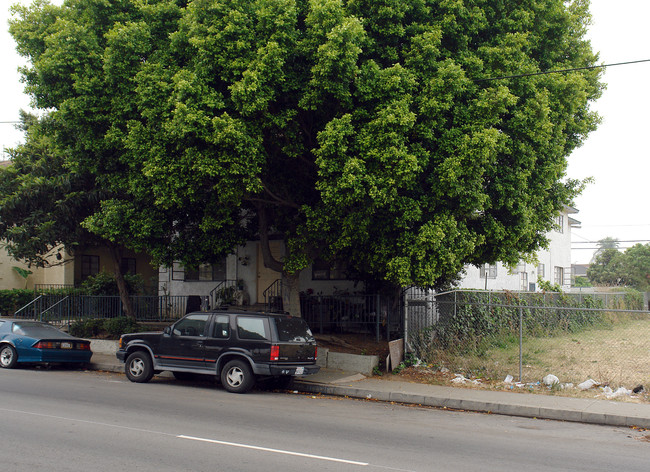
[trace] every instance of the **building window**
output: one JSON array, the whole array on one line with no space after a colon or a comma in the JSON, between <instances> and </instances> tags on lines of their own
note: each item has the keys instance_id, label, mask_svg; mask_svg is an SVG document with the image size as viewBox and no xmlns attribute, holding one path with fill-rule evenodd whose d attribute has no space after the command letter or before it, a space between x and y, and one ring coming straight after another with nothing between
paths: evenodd
<instances>
[{"instance_id":1,"label":"building window","mask_svg":"<svg viewBox=\"0 0 650 472\"><path fill-rule=\"evenodd\" d=\"M528 279L528 274L525 270L521 272L520 273L520 290L525 291L529 290Z\"/></svg>"},{"instance_id":2,"label":"building window","mask_svg":"<svg viewBox=\"0 0 650 472\"><path fill-rule=\"evenodd\" d=\"M556 220L556 228L559 233L564 233L564 214L563 216L562 214L558 216Z\"/></svg>"},{"instance_id":3,"label":"building window","mask_svg":"<svg viewBox=\"0 0 650 472\"><path fill-rule=\"evenodd\" d=\"M120 270L122 274L132 274L132 275L136 274L136 259L134 258L122 258L120 262Z\"/></svg>"},{"instance_id":4,"label":"building window","mask_svg":"<svg viewBox=\"0 0 650 472\"><path fill-rule=\"evenodd\" d=\"M85 279L90 276L98 274L100 270L100 261L99 256L89 255L83 255L81 262L81 278Z\"/></svg>"},{"instance_id":5,"label":"building window","mask_svg":"<svg viewBox=\"0 0 650 472\"><path fill-rule=\"evenodd\" d=\"M554 283L560 286L562 286L564 282L564 269L563 267L555 266L554 269Z\"/></svg>"},{"instance_id":6,"label":"building window","mask_svg":"<svg viewBox=\"0 0 650 472\"><path fill-rule=\"evenodd\" d=\"M519 273L526 272L526 264L524 263L519 263L516 268L516 273Z\"/></svg>"},{"instance_id":7,"label":"building window","mask_svg":"<svg viewBox=\"0 0 650 472\"><path fill-rule=\"evenodd\" d=\"M497 276L497 268L496 264L484 264L480 269L480 278L488 278L495 279Z\"/></svg>"},{"instance_id":8,"label":"building window","mask_svg":"<svg viewBox=\"0 0 650 472\"><path fill-rule=\"evenodd\" d=\"M184 280L189 281L221 281L226 280L226 261L225 258L222 262L213 264L200 264L197 269L185 268L184 275Z\"/></svg>"},{"instance_id":9,"label":"building window","mask_svg":"<svg viewBox=\"0 0 650 472\"><path fill-rule=\"evenodd\" d=\"M541 263L537 266L538 277L544 278L545 276L545 264Z\"/></svg>"},{"instance_id":10,"label":"building window","mask_svg":"<svg viewBox=\"0 0 650 472\"><path fill-rule=\"evenodd\" d=\"M320 260L316 260L312 265L312 280L348 280L346 264L341 263L330 263Z\"/></svg>"}]
</instances>

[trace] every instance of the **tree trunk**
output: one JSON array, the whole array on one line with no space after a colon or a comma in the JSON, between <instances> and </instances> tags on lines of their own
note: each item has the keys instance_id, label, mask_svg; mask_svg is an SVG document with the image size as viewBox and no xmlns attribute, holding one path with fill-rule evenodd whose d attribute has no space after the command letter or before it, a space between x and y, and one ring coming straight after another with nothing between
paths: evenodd
<instances>
[{"instance_id":1,"label":"tree trunk","mask_svg":"<svg viewBox=\"0 0 650 472\"><path fill-rule=\"evenodd\" d=\"M122 273L120 265L121 257L120 250L112 245L109 249L113 258L114 274L124 313L127 317L136 319L126 282Z\"/></svg>"},{"instance_id":2,"label":"tree trunk","mask_svg":"<svg viewBox=\"0 0 650 472\"><path fill-rule=\"evenodd\" d=\"M295 274L287 274L283 269L283 263L275 259L271 253L269 239L270 224L268 220L268 212L263 206L258 206L258 212L260 239L260 244L264 266L282 274L282 292L283 310L294 316L301 317L301 313L299 289L299 272Z\"/></svg>"},{"instance_id":3,"label":"tree trunk","mask_svg":"<svg viewBox=\"0 0 650 472\"><path fill-rule=\"evenodd\" d=\"M302 316L300 302L299 277L299 273L289 275L283 273L283 287L282 291L283 299L283 306L284 310L293 316L300 317Z\"/></svg>"}]
</instances>

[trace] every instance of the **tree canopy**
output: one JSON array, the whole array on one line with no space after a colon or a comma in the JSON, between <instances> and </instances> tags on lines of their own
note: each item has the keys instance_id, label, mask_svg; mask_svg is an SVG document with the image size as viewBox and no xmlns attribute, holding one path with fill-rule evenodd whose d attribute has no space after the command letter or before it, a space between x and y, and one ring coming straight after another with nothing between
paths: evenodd
<instances>
[{"instance_id":1,"label":"tree canopy","mask_svg":"<svg viewBox=\"0 0 650 472\"><path fill-rule=\"evenodd\" d=\"M650 244L637 244L622 252L618 249L611 247L601 248L587 270L587 275L592 282L598 285L609 286L625 286L632 287L640 291L650 291ZM614 241L618 247L618 241L608 238L609 242Z\"/></svg>"},{"instance_id":2,"label":"tree canopy","mask_svg":"<svg viewBox=\"0 0 650 472\"><path fill-rule=\"evenodd\" d=\"M351 270L397 285L432 286L454 277L464 265L500 261L512 264L546 243L545 235L553 226L553 218L576 195L581 183L565 179L566 159L599 121L588 105L602 93L598 69L534 75L540 72L590 67L598 60L584 36L589 20L588 1L537 0L67 0L59 7L37 0L28 8L18 7L10 31L30 65L23 70L26 87L37 107L49 110L53 125L49 136L68 172L92 175L103 196L98 207L84 219L83 226L94 234L152 254L158 262L210 262L247 238L261 239L266 266L293 275L317 258L347 262ZM281 234L288 251L283 261L274 260L266 244L271 234Z\"/></svg>"}]
</instances>

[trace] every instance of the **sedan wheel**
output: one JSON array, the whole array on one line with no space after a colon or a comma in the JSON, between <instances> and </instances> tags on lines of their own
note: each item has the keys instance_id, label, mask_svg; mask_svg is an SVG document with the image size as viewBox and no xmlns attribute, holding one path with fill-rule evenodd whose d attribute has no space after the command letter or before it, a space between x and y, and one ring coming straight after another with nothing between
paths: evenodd
<instances>
[{"instance_id":1,"label":"sedan wheel","mask_svg":"<svg viewBox=\"0 0 650 472\"><path fill-rule=\"evenodd\" d=\"M0 350L0 367L8 369L13 368L17 362L18 358L16 350L10 345L4 345Z\"/></svg>"},{"instance_id":2,"label":"sedan wheel","mask_svg":"<svg viewBox=\"0 0 650 472\"><path fill-rule=\"evenodd\" d=\"M246 393L252 388L255 382L255 379L251 369L247 362L239 360L234 360L227 363L221 373L221 382L223 386L227 391L235 393Z\"/></svg>"}]
</instances>

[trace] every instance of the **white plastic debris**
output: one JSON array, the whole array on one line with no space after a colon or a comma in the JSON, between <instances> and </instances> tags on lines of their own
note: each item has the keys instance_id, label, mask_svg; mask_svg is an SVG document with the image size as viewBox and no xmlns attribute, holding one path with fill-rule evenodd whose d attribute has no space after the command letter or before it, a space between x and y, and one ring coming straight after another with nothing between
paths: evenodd
<instances>
[{"instance_id":1,"label":"white plastic debris","mask_svg":"<svg viewBox=\"0 0 650 472\"><path fill-rule=\"evenodd\" d=\"M468 381L462 374L455 374L455 378L451 380L452 383L461 384L463 384Z\"/></svg>"},{"instance_id":2,"label":"white plastic debris","mask_svg":"<svg viewBox=\"0 0 650 472\"><path fill-rule=\"evenodd\" d=\"M543 383L549 387L556 384L559 384L559 380L558 377L552 374L547 374L542 380Z\"/></svg>"},{"instance_id":3,"label":"white plastic debris","mask_svg":"<svg viewBox=\"0 0 650 472\"><path fill-rule=\"evenodd\" d=\"M445 367L441 367L440 370L441 373L448 373L449 371L449 369Z\"/></svg>"},{"instance_id":4,"label":"white plastic debris","mask_svg":"<svg viewBox=\"0 0 650 472\"><path fill-rule=\"evenodd\" d=\"M632 394L632 390L629 390L624 387L620 387L615 391L614 391L611 397L612 398L617 398L625 396L629 396Z\"/></svg>"},{"instance_id":5,"label":"white plastic debris","mask_svg":"<svg viewBox=\"0 0 650 472\"><path fill-rule=\"evenodd\" d=\"M624 387L619 387L615 392L608 386L606 386L601 388L604 395L607 399L612 399L632 395L633 391L629 390Z\"/></svg>"},{"instance_id":6,"label":"white plastic debris","mask_svg":"<svg viewBox=\"0 0 650 472\"><path fill-rule=\"evenodd\" d=\"M469 383L475 385L480 385L482 380L478 379L470 379L466 378L461 374L455 374L455 378L451 380L452 383L459 384L464 384Z\"/></svg>"},{"instance_id":7,"label":"white plastic debris","mask_svg":"<svg viewBox=\"0 0 650 472\"><path fill-rule=\"evenodd\" d=\"M581 390L587 390L595 386L599 385L599 383L592 379L589 379L584 382L580 383L577 387Z\"/></svg>"},{"instance_id":8,"label":"white plastic debris","mask_svg":"<svg viewBox=\"0 0 650 472\"><path fill-rule=\"evenodd\" d=\"M514 379L512 375L508 374L504 380L504 383L511 384Z\"/></svg>"}]
</instances>

